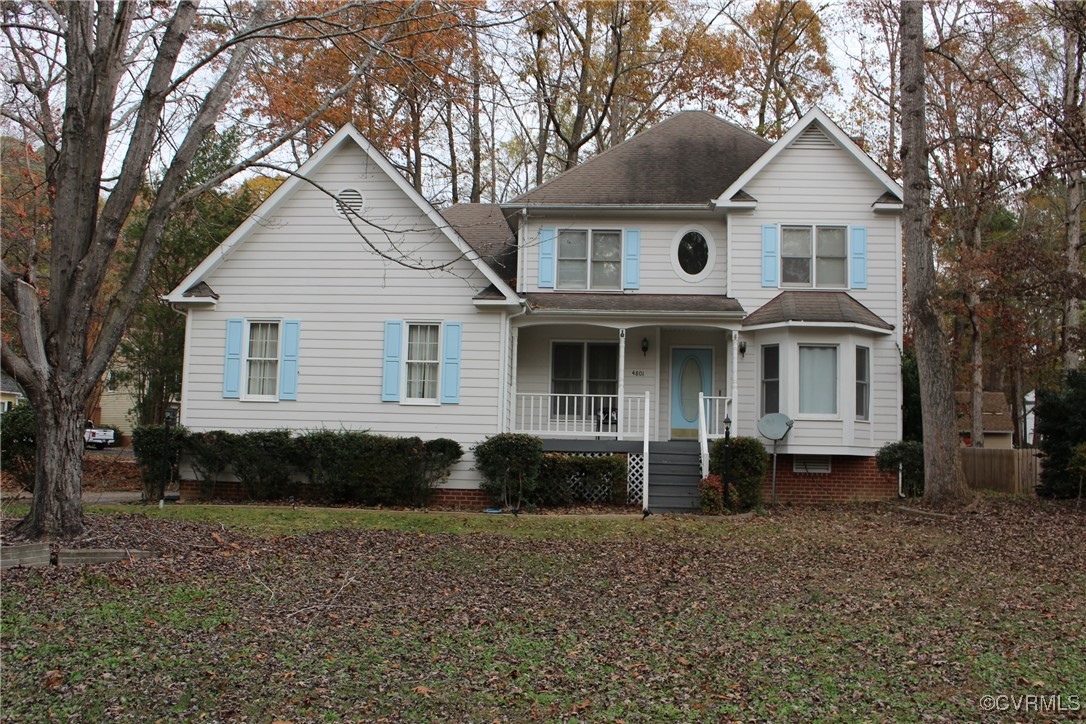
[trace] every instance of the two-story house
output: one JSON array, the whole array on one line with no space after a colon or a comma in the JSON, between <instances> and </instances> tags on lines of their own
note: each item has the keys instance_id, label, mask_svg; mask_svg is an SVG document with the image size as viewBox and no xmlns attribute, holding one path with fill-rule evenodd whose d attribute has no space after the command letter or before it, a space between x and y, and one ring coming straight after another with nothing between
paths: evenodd
<instances>
[{"instance_id":1,"label":"two-story house","mask_svg":"<svg viewBox=\"0 0 1086 724\"><path fill-rule=\"evenodd\" d=\"M795 423L778 448L778 499L797 501L890 498L897 482L876 473L872 456L882 444L901 438L899 354L902 315L900 187L817 108L774 144L704 112L683 112L507 203L432 208L353 127L342 129L166 298L188 317L181 419L191 429L343 428L456 439L468 449L494 432L512 431L538 434L552 450L630 455L630 500L659 510L696 506L695 488L709 441L725 434L758 436L757 421L768 413L784 413ZM454 470L443 499L482 502L469 454Z\"/></svg>"}]
</instances>

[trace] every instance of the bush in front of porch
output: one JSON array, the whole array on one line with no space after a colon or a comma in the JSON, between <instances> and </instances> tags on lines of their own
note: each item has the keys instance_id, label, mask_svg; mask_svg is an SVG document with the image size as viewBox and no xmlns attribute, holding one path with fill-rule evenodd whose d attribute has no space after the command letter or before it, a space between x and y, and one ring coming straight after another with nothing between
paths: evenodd
<instances>
[{"instance_id":1,"label":"bush in front of porch","mask_svg":"<svg viewBox=\"0 0 1086 724\"><path fill-rule=\"evenodd\" d=\"M716 440L710 452L710 473L726 478L735 494L731 506L733 510L744 511L758 507L762 501L762 488L768 468L769 454L759 439L747 436L737 436L727 441L723 439ZM726 442L730 443L727 449L728 456L727 475L725 475L725 460Z\"/></svg>"},{"instance_id":2,"label":"bush in front of porch","mask_svg":"<svg viewBox=\"0 0 1086 724\"><path fill-rule=\"evenodd\" d=\"M536 488L543 460L543 445L541 439L531 435L516 433L500 433L488 438L473 449L476 470L482 474L483 480L480 487L507 508L519 509Z\"/></svg>"}]
</instances>

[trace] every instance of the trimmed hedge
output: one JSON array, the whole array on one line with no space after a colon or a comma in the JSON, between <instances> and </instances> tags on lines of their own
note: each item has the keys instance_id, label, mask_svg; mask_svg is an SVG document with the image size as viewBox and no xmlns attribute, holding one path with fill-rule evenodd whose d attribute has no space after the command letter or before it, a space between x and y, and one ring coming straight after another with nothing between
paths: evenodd
<instances>
[{"instance_id":1,"label":"trimmed hedge","mask_svg":"<svg viewBox=\"0 0 1086 724\"><path fill-rule=\"evenodd\" d=\"M291 498L369 505L425 506L429 503L435 486L446 479L451 468L464 455L460 445L453 440L388 437L365 432L318 430L295 437L287 430L256 431L240 434L218 430L198 433L178 432L171 444L171 452L183 451L205 495L212 495L216 485L228 472L236 477L249 497L256 500L270 500ZM146 479L157 483L161 476L163 444L161 425L137 429L134 439L135 452Z\"/></svg>"},{"instance_id":2,"label":"trimmed hedge","mask_svg":"<svg viewBox=\"0 0 1086 724\"><path fill-rule=\"evenodd\" d=\"M541 506L568 506L580 503L603 500L614 505L625 505L627 501L627 487L628 471L627 458L622 455L591 456L556 453L544 453L534 500Z\"/></svg>"},{"instance_id":3,"label":"trimmed hedge","mask_svg":"<svg viewBox=\"0 0 1086 724\"><path fill-rule=\"evenodd\" d=\"M512 433L500 433L489 438L474 448L476 469L484 477L481 488L504 506L520 508L524 501L530 499L537 486L543 459L543 447L541 439L531 435Z\"/></svg>"},{"instance_id":4,"label":"trimmed hedge","mask_svg":"<svg viewBox=\"0 0 1086 724\"><path fill-rule=\"evenodd\" d=\"M757 438L746 436L738 436L730 439L730 447L729 484L734 494L730 500L732 509L747 510L760 506L762 501L762 490L769 462L769 454L761 441ZM710 473L724 477L725 439L717 439L710 450Z\"/></svg>"},{"instance_id":5,"label":"trimmed hedge","mask_svg":"<svg viewBox=\"0 0 1086 724\"><path fill-rule=\"evenodd\" d=\"M170 427L168 431L163 425L143 425L135 428L132 435L133 449L140 471L143 484L144 501L158 500L172 481L178 479L178 465L186 443L187 433L186 429L180 426Z\"/></svg>"}]
</instances>

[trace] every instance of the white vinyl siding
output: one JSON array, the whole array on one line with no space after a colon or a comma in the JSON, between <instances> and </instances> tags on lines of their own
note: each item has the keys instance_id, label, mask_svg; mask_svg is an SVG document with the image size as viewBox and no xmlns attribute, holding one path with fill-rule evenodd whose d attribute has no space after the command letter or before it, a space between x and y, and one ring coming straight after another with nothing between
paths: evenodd
<instances>
[{"instance_id":1,"label":"white vinyl siding","mask_svg":"<svg viewBox=\"0 0 1086 724\"><path fill-rule=\"evenodd\" d=\"M371 233L370 240L386 251L393 242L398 250L431 266L447 264L448 271L420 272L383 260L368 248L348 222L336 214L328 195L305 183L298 186L206 280L220 296L215 308L190 310L183 410L184 424L195 431L222 429L239 431L284 428L299 430L352 429L397 436L456 439L466 450L499 430L501 312L477 310L471 296L490 284L422 214L410 199L351 142L325 160L311 178L325 188L359 188L367 209L380 209L380 226L390 230L389 238ZM289 405L240 405L222 396L226 319L234 318L260 319L272 309L300 322L304 332L300 370L305 392ZM435 323L463 322L459 405L389 405L381 402L385 322L391 318ZM449 478L452 487L475 487L479 479L468 452Z\"/></svg>"},{"instance_id":2,"label":"white vinyl siding","mask_svg":"<svg viewBox=\"0 0 1086 724\"><path fill-rule=\"evenodd\" d=\"M521 254L520 288L527 292L576 291L557 280L554 289L538 287L539 255L535 251L540 242L540 228L557 228L555 247L561 247L557 237L564 230L625 230L635 229L639 231L639 281L636 290L626 290L631 294L726 294L727 226L722 217L704 218L706 214L699 214L693 224L690 215L659 213L654 215L638 214L623 215L620 223L613 217L583 218L537 215L534 211L521 234L526 253ZM678 274L674 251L676 234L693 229L701 231L713 246L711 266L697 278ZM607 263L621 269L625 265L618 256L615 261L597 259L597 273ZM613 280L609 290L620 290L622 279L621 275Z\"/></svg>"}]
</instances>

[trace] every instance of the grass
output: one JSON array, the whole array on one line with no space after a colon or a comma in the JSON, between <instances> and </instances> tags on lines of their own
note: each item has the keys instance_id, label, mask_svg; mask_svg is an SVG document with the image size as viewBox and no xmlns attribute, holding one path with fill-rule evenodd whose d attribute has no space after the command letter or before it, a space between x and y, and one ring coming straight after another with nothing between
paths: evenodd
<instances>
[{"instance_id":1,"label":"grass","mask_svg":"<svg viewBox=\"0 0 1086 724\"><path fill-rule=\"evenodd\" d=\"M1086 573L1082 515L1002 501L980 515L935 522L870 507L776 512L743 520L619 517L500 516L336 509L194 506L139 509L114 505L96 510L96 531L139 530L207 546L176 556L80 569L42 569L5 573L2 620L3 719L210 719L612 720L981 720L983 696L1035 694L1086 698ZM1018 720L1030 712L1003 712Z\"/></svg>"}]
</instances>

